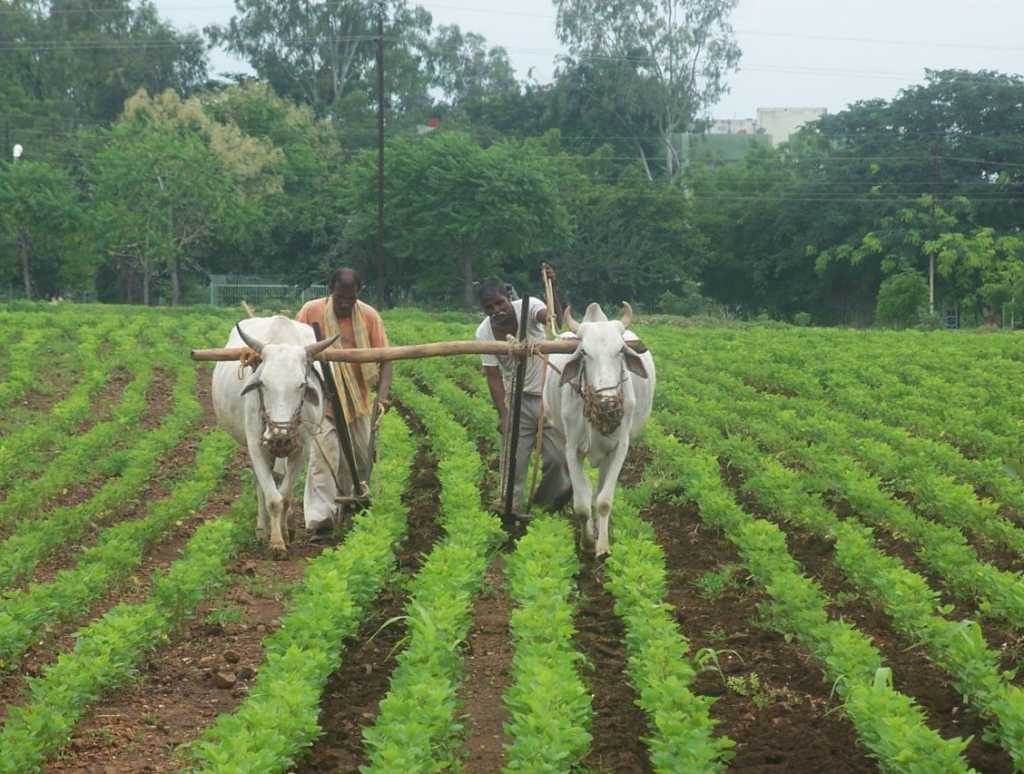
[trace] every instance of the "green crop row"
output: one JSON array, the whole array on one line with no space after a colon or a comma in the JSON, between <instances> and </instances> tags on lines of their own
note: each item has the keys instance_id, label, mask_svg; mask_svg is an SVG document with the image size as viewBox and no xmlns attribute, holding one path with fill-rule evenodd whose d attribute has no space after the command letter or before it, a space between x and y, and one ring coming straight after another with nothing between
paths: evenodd
<instances>
[{"instance_id":1,"label":"green crop row","mask_svg":"<svg viewBox=\"0 0 1024 774\"><path fill-rule=\"evenodd\" d=\"M196 371L195 366L186 360L174 362L176 383L173 389L174 406L157 429L143 434L141 440L132 447L115 453L124 457L126 464L118 477L109 479L88 501L56 509L41 519L22 517L11 535L0 546L0 587L6 587L31 573L43 559L65 542L77 539L86 534L101 519L112 510L122 505L144 486L158 468L161 457L181 441L201 416L202 409L195 395Z\"/></svg>"},{"instance_id":2,"label":"green crop row","mask_svg":"<svg viewBox=\"0 0 1024 774\"><path fill-rule=\"evenodd\" d=\"M830 445L858 460L885 482L887 489L906 492L913 495L915 505L923 514L946 524L972 532L1024 555L1024 531L1001 516L997 502L979 497L972 488L930 468L931 460L924 450L913 444L903 444L898 450L881 441L858 436L847 424L845 416L834 417L805 403L769 395L760 395L729 378L716 373L707 380L721 385L728 394L730 405L737 414L754 407L765 406L780 409L774 411L772 420L780 431L785 431L795 438L811 443L827 437Z\"/></svg>"},{"instance_id":3,"label":"green crop row","mask_svg":"<svg viewBox=\"0 0 1024 774\"><path fill-rule=\"evenodd\" d=\"M527 534L518 541L516 550L507 561L508 591L517 608L510 615L510 626L514 647L511 675L514 681L503 697L509 716L504 728L513 740L507 749L506 771L559 773L571 770L581 762L590 747L591 696L579 673L580 656L574 648L574 576L578 571L573 530L568 522L558 517L544 516L530 522Z\"/></svg>"},{"instance_id":4,"label":"green crop row","mask_svg":"<svg viewBox=\"0 0 1024 774\"><path fill-rule=\"evenodd\" d=\"M472 600L481 587L492 549L504 536L498 518L481 510L479 486L484 471L474 444L437 399L410 389L404 379L394 385L401 400L412 409L429 431L432 450L438 461L438 477L441 483L441 520L447 538L433 549L410 586L410 600L405 610L409 646L398 656L398 664L391 677L389 694L381 701L378 719L363 735L370 760L369 772L434 771L455 763L454 740L461 728L456 715L462 662L461 645L470 630Z\"/></svg>"},{"instance_id":5,"label":"green crop row","mask_svg":"<svg viewBox=\"0 0 1024 774\"><path fill-rule=\"evenodd\" d=\"M784 534L773 524L743 512L721 479L717 459L696 447L687 447L663 433L655 422L647 427L646 443L653 453L655 472L667 478L670 485L683 487L686 499L697 503L703 520L719 528L736 547L749 573L764 589L770 601L762 609L787 636L793 636L820 661L864 745L877 759L885 772L970 772L962 756L967 743L960 739L945 740L926 725L924 712L908 697L892 688L891 675L869 638L844 621L830 619L827 611L828 601L815 583L802 575L788 551Z\"/></svg>"},{"instance_id":6,"label":"green crop row","mask_svg":"<svg viewBox=\"0 0 1024 774\"><path fill-rule=\"evenodd\" d=\"M18 443L0 446L0 455L6 456L8 451L17 456L10 459L9 471L0 475L6 481L19 481L10 490L6 499L0 505L0 527L7 527L18 518L34 516L48 499L63 488L80 481L117 474L129 461L126 455L114 453L118 443L132 436L139 419L146 409L146 393L152 382L155 364L172 354L166 348L145 353L134 353L128 358L134 378L124 391L121 401L113 410L109 420L98 423L84 433L77 435L69 431L62 432L53 445L58 454L46 464L44 455L39 446L25 454L19 454ZM46 465L42 474L34 479L25 476L41 465ZM48 434L47 429L40 429L43 436Z\"/></svg>"},{"instance_id":7,"label":"green crop row","mask_svg":"<svg viewBox=\"0 0 1024 774\"><path fill-rule=\"evenodd\" d=\"M675 622L672 607L666 602L667 588L665 557L651 526L638 516L639 509L649 501L652 491L648 485L619 490L614 511L614 549L605 566L607 575L606 586L615 599L615 611L625 625L629 678L638 696L638 704L645 712L651 732L644 740L650 751L652 768L657 772L680 772L699 774L724 771L735 743L727 737L714 736L715 721L709 715L714 699L694 693L691 687L697 672L687 655L690 648Z\"/></svg>"},{"instance_id":8,"label":"green crop row","mask_svg":"<svg viewBox=\"0 0 1024 774\"><path fill-rule=\"evenodd\" d=\"M128 521L109 528L100 534L97 545L82 552L73 568L61 571L51 582L31 584L26 590L10 592L0 600L0 670L13 668L25 651L45 628L78 616L103 595L116 587L140 566L144 554L170 527L204 505L222 480L238 445L223 432L214 432L202 439L194 467L167 498L153 503L144 518Z\"/></svg>"},{"instance_id":9,"label":"green crop row","mask_svg":"<svg viewBox=\"0 0 1024 774\"><path fill-rule=\"evenodd\" d=\"M221 716L193 748L196 761L204 772L280 772L288 770L319 733L319 701L328 676L338 668L345 640L356 634L369 605L395 571L394 549L407 530L407 517L401 500L409 479L416 444L397 415L386 415L382 423L380 443L388 452L375 467L375 480L380 483L371 509L357 516L342 546L325 552L310 564L278 631L264 641L265 661L247 698L233 714Z\"/></svg>"},{"instance_id":10,"label":"green crop row","mask_svg":"<svg viewBox=\"0 0 1024 774\"><path fill-rule=\"evenodd\" d=\"M714 430L698 431L704 445L745 475L743 490L780 518L835 544L835 560L838 567L855 587L882 606L899 632L916 645L922 645L929 658L952 677L956 688L965 700L994 722L993 737L1010 753L1019 767L1024 761L1024 692L1009 682L1013 675L1001 673L998 667L999 655L989 649L979 626L974 621L950 621L942 615L948 611L939 602L938 596L921 576L907 570L900 562L876 548L871 529L852 520L841 520L816 496L803 490L801 476L760 451L754 442L737 434L726 438ZM688 431L692 433L694 422L684 421ZM673 417L663 419L671 428Z\"/></svg>"},{"instance_id":11,"label":"green crop row","mask_svg":"<svg viewBox=\"0 0 1024 774\"><path fill-rule=\"evenodd\" d=\"M792 439L778 428L778 418L768 404L747 404L730 401L727 394L716 397L714 391L677 375L668 380L678 388L665 398L665 405L682 420L697 416L716 422L720 429L752 433L761 446L806 470L805 486L823 493L835 493L852 505L854 516L917 546L916 556L958 595L979 600L981 614L1004 619L1016 627L1024 626L1024 588L1018 574L1004 571L981 561L960 530L923 519L904 504L889 497L882 489L882 484L847 457L833 450L826 442L810 444ZM685 397L688 391L696 397Z\"/></svg>"},{"instance_id":12,"label":"green crop row","mask_svg":"<svg viewBox=\"0 0 1024 774\"><path fill-rule=\"evenodd\" d=\"M202 525L189 541L182 558L171 564L166 573L155 576L150 594L143 603L121 603L98 620L76 633L75 650L63 654L38 677L30 679L30 695L25 706L11 707L0 735L0 773L21 774L39 771L46 759L64 746L90 706L112 690L135 679L142 658L167 641L176 627L191 614L210 589L226 581L228 563L251 536L255 499L251 493L239 500L228 515Z\"/></svg>"},{"instance_id":13,"label":"green crop row","mask_svg":"<svg viewBox=\"0 0 1024 774\"><path fill-rule=\"evenodd\" d=\"M78 352L84 363L82 379L47 413L45 421L34 422L0 440L0 486L7 486L13 481L20 479L44 465L47 457L67 447L76 439L75 429L95 413L94 399L96 394L109 378L115 366L121 363L133 364L138 360L139 338L145 331L140 324L111 331L116 326L111 325L83 330ZM112 345L111 353L100 352L102 345L108 336Z\"/></svg>"}]
</instances>

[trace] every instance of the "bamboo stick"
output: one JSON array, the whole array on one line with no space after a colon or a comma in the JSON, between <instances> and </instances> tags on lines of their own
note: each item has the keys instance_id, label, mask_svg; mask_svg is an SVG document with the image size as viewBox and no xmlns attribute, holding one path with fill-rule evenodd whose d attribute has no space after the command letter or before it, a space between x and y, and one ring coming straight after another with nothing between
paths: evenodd
<instances>
[{"instance_id":1,"label":"bamboo stick","mask_svg":"<svg viewBox=\"0 0 1024 774\"><path fill-rule=\"evenodd\" d=\"M490 354L495 355L518 356L532 351L538 354L572 354L578 346L578 339L557 339L553 341L531 342L525 345L515 342L456 341L377 348L361 348L345 349L333 347L318 355L316 359L334 362L380 362L441 356ZM192 360L204 362L227 361L238 360L247 349L243 347L235 348L197 349L191 351ZM627 345L639 353L647 350L641 341L627 341Z\"/></svg>"}]
</instances>

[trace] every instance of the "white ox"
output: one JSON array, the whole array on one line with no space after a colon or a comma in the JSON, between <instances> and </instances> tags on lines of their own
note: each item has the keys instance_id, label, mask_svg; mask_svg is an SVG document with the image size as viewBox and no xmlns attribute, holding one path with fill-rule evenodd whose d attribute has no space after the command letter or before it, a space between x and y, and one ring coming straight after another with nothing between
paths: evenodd
<instances>
[{"instance_id":1,"label":"white ox","mask_svg":"<svg viewBox=\"0 0 1024 774\"><path fill-rule=\"evenodd\" d=\"M651 413L655 386L655 368L651 352L635 353L625 342L639 338L627 329L632 321L632 310L626 303L621 321L609 321L598 304L591 303L581 323L576 323L567 309L564 318L569 331L563 337L577 336L581 342L573 355L550 355L553 374L546 380L544 391L545 412L566 440L566 459L573 490L574 511L583 518L586 538L595 548L595 557L609 554L609 522L616 484L629 448L630 441L638 437ZM595 499L583 465L585 458L599 470L598 488Z\"/></svg>"},{"instance_id":2,"label":"white ox","mask_svg":"<svg viewBox=\"0 0 1024 774\"><path fill-rule=\"evenodd\" d=\"M311 327L282 316L246 319L232 330L226 347L248 346L260 355L261 363L250 373L236 362L221 362L215 367L212 384L212 400L219 424L247 449L257 482L258 510L257 533L262 540L267 538L268 516L271 553L279 559L288 556L284 525L296 476L305 463L312 437L323 419L324 405L321 376L314 362L315 355L331 345L335 338L317 343ZM285 460L283 479L279 488L275 482L273 472L277 459Z\"/></svg>"}]
</instances>

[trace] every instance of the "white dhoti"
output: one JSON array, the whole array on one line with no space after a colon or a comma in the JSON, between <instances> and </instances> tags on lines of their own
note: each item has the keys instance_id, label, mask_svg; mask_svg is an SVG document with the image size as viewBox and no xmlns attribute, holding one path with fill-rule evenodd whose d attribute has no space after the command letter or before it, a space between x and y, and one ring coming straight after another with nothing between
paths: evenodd
<instances>
[{"instance_id":1,"label":"white dhoti","mask_svg":"<svg viewBox=\"0 0 1024 774\"><path fill-rule=\"evenodd\" d=\"M341 496L352 496L359 493L352 484L350 468L341 451L336 429L332 420L325 416L310 451L304 494L304 517L307 530L314 530L333 517L336 509L335 499L338 494L339 482L341 487ZM364 482L368 480L370 468L369 447L371 432L371 418L367 416L358 416L348 425L354 448L357 473Z\"/></svg>"}]
</instances>

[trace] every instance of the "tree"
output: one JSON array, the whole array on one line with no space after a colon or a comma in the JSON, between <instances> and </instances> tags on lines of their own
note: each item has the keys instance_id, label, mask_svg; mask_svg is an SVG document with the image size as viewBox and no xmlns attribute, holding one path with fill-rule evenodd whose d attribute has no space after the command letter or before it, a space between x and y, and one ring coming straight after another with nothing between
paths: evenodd
<instances>
[{"instance_id":1,"label":"tree","mask_svg":"<svg viewBox=\"0 0 1024 774\"><path fill-rule=\"evenodd\" d=\"M488 47L486 39L477 33L463 32L458 25L442 25L437 31L431 43L432 54L433 84L441 89L450 107L454 109L464 109L470 105L501 99L520 92L506 49L500 47Z\"/></svg>"},{"instance_id":2,"label":"tree","mask_svg":"<svg viewBox=\"0 0 1024 774\"><path fill-rule=\"evenodd\" d=\"M418 291L451 298L452 278L462 276L462 300L467 309L475 307L473 279L495 269L504 256L520 256L566 243L570 226L554 180L546 172L543 157L520 144L499 143L485 150L464 134L440 131L422 140L396 140L389 144L386 154L385 246L392 263L392 277L409 277ZM349 196L350 218L345 232L355 245L362 245L368 255L376 230L375 154L364 154L351 169Z\"/></svg>"},{"instance_id":3,"label":"tree","mask_svg":"<svg viewBox=\"0 0 1024 774\"><path fill-rule=\"evenodd\" d=\"M647 145L648 137L656 142L654 149L664 160L664 173L673 177L680 167L672 135L688 129L697 117L717 102L726 89L725 75L736 68L741 54L728 19L739 0L556 0L558 37L569 48L568 72L577 71L588 90L584 93L600 111L614 119L614 134L629 136L650 177L654 177Z\"/></svg>"},{"instance_id":4,"label":"tree","mask_svg":"<svg viewBox=\"0 0 1024 774\"><path fill-rule=\"evenodd\" d=\"M238 266L234 245L226 245L222 257L214 262L224 271L257 272L290 276L294 282L310 282L327 275L342 249L342 231L345 217L343 189L345 151L336 128L328 121L316 117L310 107L278 96L267 83L249 82L226 88L203 99L204 110L219 123L237 126L246 136L266 141L282 153L282 161L276 167L280 174L281 189L263 196L262 217L254 229L254 237L245 251L247 266Z\"/></svg>"},{"instance_id":5,"label":"tree","mask_svg":"<svg viewBox=\"0 0 1024 774\"><path fill-rule=\"evenodd\" d=\"M7 166L0 174L0 241L13 245L17 264L4 267L9 274L20 273L26 298L32 299L41 292L56 292L64 284L84 283L90 276L93 266L82 242L83 213L77 189L68 175L61 169L45 162L25 160Z\"/></svg>"},{"instance_id":6,"label":"tree","mask_svg":"<svg viewBox=\"0 0 1024 774\"><path fill-rule=\"evenodd\" d=\"M385 14L384 36L387 42L386 88L393 110L399 114L429 105L429 73L420 66L429 58L431 15L420 7L411 8L402 0L383 0L379 4L351 0L312 4L303 0L235 0L236 13L227 26L210 26L206 31L215 45L222 45L249 62L261 80L267 81L279 95L311 106L318 116L332 116L340 121L371 109L375 102L375 59L378 11Z\"/></svg>"},{"instance_id":7,"label":"tree","mask_svg":"<svg viewBox=\"0 0 1024 774\"><path fill-rule=\"evenodd\" d=\"M889 277L882 283L878 293L876 319L879 324L897 327L905 327L915 324L927 307L928 299L928 286L922 273L911 270L903 270Z\"/></svg>"},{"instance_id":8,"label":"tree","mask_svg":"<svg viewBox=\"0 0 1024 774\"><path fill-rule=\"evenodd\" d=\"M708 253L707 242L691 225L686 193L670 182L649 182L638 166L612 183L599 176L587 176L569 204L576 234L571 247L559 262L565 276L571 278L574 296L608 302L637 301L653 306L666 292L680 297L688 294L699 277Z\"/></svg>"},{"instance_id":9,"label":"tree","mask_svg":"<svg viewBox=\"0 0 1024 774\"><path fill-rule=\"evenodd\" d=\"M182 303L181 274L183 266L203 272L200 259L211 247L235 234L244 234L258 223L262 197L281 189L275 166L281 162L281 154L267 142L246 136L235 124L217 122L208 115L198 99L182 101L171 91L153 98L142 91L126 103L124 118L110 130L108 146L97 155L89 174L95 188L95 219L100 242L114 261L124 261L142 272L144 303L149 303L149 283L156 268L169 272L172 304Z\"/></svg>"}]
</instances>

